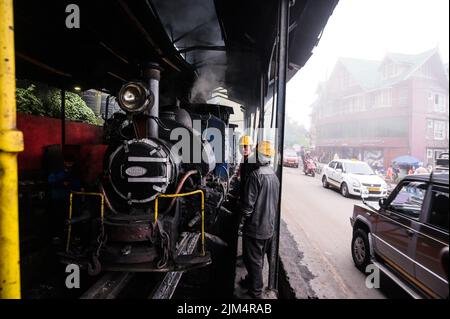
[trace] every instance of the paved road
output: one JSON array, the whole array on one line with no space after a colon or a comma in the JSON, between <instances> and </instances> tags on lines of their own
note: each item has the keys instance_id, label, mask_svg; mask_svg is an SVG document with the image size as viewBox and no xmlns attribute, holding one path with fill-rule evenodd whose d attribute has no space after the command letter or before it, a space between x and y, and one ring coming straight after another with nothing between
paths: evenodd
<instances>
[{"instance_id":1,"label":"paved road","mask_svg":"<svg viewBox=\"0 0 450 319\"><path fill-rule=\"evenodd\" d=\"M301 267L306 268L309 275L306 282L317 298L385 298L384 294L378 289L368 289L365 285L365 276L354 267L350 250L352 231L349 220L353 210L353 205L361 200L344 198L336 191L322 188L320 177L313 178L303 174L301 169L284 168L282 204L282 218L297 244L299 249L302 254Z\"/></svg>"}]
</instances>

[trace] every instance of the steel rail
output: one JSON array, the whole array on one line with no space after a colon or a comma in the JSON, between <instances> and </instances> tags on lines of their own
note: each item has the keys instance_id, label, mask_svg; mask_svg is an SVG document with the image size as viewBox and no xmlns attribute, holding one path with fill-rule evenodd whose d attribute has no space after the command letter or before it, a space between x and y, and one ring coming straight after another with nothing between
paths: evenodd
<instances>
[{"instance_id":1,"label":"steel rail","mask_svg":"<svg viewBox=\"0 0 450 319\"><path fill-rule=\"evenodd\" d=\"M126 272L108 272L102 277L87 291L79 299L113 299L117 298L120 293L130 282L134 277L136 273Z\"/></svg>"},{"instance_id":2,"label":"steel rail","mask_svg":"<svg viewBox=\"0 0 450 319\"><path fill-rule=\"evenodd\" d=\"M149 299L170 299L173 295L175 291L184 272L185 271L175 271L173 272L168 272L156 287L155 289L149 297ZM201 234L195 233L188 233L183 239L180 243L179 249L177 251L177 255L187 255L192 254L197 244Z\"/></svg>"},{"instance_id":3,"label":"steel rail","mask_svg":"<svg viewBox=\"0 0 450 319\"><path fill-rule=\"evenodd\" d=\"M111 271L106 273L87 290L79 299L116 299L124 289L129 286L136 273L134 272L119 272ZM168 272L155 286L152 293L149 297L149 299L170 299L173 295L184 271L178 271L176 272ZM178 244L177 255L185 255L192 254L196 247L200 237L200 233L184 233L182 239Z\"/></svg>"}]
</instances>

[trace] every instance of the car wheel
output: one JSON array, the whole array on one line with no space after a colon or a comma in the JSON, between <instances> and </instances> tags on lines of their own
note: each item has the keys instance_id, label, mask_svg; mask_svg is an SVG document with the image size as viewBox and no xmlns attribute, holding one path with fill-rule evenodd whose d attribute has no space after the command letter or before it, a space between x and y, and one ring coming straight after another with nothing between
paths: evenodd
<instances>
[{"instance_id":1,"label":"car wheel","mask_svg":"<svg viewBox=\"0 0 450 319\"><path fill-rule=\"evenodd\" d=\"M329 183L328 183L326 175L324 175L322 179L322 184L324 188L329 188Z\"/></svg>"},{"instance_id":2,"label":"car wheel","mask_svg":"<svg viewBox=\"0 0 450 319\"><path fill-rule=\"evenodd\" d=\"M343 184L342 182L341 188L341 192L342 196L347 197L349 197L349 193L347 184L344 182Z\"/></svg>"},{"instance_id":3,"label":"car wheel","mask_svg":"<svg viewBox=\"0 0 450 319\"><path fill-rule=\"evenodd\" d=\"M355 265L360 271L365 272L367 266L370 262L370 247L368 238L368 234L363 229L357 229L353 234L351 249L352 257Z\"/></svg>"}]
</instances>

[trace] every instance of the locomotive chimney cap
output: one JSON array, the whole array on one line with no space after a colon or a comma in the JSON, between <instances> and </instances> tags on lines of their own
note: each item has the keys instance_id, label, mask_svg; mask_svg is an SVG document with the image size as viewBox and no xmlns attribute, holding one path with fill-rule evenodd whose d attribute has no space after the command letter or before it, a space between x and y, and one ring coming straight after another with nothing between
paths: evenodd
<instances>
[{"instance_id":1,"label":"locomotive chimney cap","mask_svg":"<svg viewBox=\"0 0 450 319\"><path fill-rule=\"evenodd\" d=\"M161 71L164 69L161 67L159 63L155 62L145 62L142 64L142 68L145 69L155 69Z\"/></svg>"}]
</instances>

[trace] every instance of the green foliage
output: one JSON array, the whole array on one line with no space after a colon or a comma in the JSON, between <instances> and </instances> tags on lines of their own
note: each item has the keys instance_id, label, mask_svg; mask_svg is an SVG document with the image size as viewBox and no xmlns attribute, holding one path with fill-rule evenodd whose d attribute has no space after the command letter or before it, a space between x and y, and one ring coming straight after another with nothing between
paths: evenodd
<instances>
[{"instance_id":1,"label":"green foliage","mask_svg":"<svg viewBox=\"0 0 450 319\"><path fill-rule=\"evenodd\" d=\"M307 130L304 126L299 124L295 121L289 118L287 118L285 122L285 146L292 146L296 144L307 147L310 146L309 136L309 132Z\"/></svg>"},{"instance_id":2,"label":"green foliage","mask_svg":"<svg viewBox=\"0 0 450 319\"><path fill-rule=\"evenodd\" d=\"M27 88L16 88L16 95L17 111L20 113L58 118L61 117L61 91L41 85L30 84ZM70 92L66 92L65 107L65 111L66 119L74 121L79 121L90 124L97 125L102 125L102 120L96 118L95 114L77 94Z\"/></svg>"},{"instance_id":3,"label":"green foliage","mask_svg":"<svg viewBox=\"0 0 450 319\"><path fill-rule=\"evenodd\" d=\"M70 92L66 92L65 107L65 115L68 120L80 121L91 124L96 125L97 123L97 119L94 113L78 95ZM50 90L46 97L46 101L45 101L54 117L61 117L61 106L60 108L61 95L60 90Z\"/></svg>"},{"instance_id":4,"label":"green foliage","mask_svg":"<svg viewBox=\"0 0 450 319\"><path fill-rule=\"evenodd\" d=\"M41 100L36 96L36 85L31 85L27 88L16 88L16 96L17 112L28 114L44 116L48 115L44 108L43 109L43 104Z\"/></svg>"}]
</instances>

